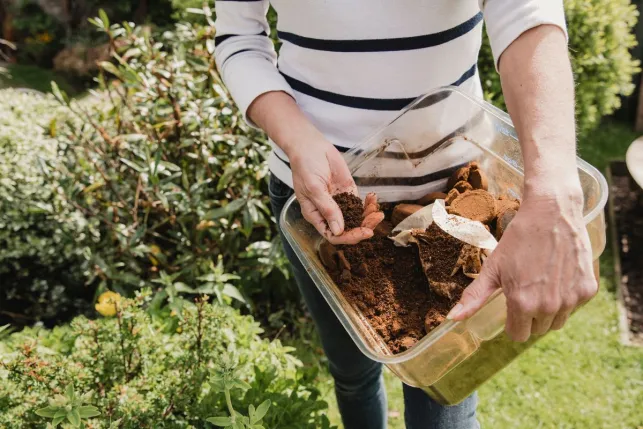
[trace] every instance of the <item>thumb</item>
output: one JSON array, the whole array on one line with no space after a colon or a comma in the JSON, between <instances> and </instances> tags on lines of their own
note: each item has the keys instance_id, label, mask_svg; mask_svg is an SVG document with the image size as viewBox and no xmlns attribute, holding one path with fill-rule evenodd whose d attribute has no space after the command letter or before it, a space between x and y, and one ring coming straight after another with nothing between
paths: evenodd
<instances>
[{"instance_id":1,"label":"thumb","mask_svg":"<svg viewBox=\"0 0 643 429\"><path fill-rule=\"evenodd\" d=\"M465 289L459 302L447 315L447 319L458 321L464 320L472 316L478 310L482 307L492 293L499 287L499 283L493 267L489 265L489 259L483 268L478 278L475 280Z\"/></svg>"}]
</instances>

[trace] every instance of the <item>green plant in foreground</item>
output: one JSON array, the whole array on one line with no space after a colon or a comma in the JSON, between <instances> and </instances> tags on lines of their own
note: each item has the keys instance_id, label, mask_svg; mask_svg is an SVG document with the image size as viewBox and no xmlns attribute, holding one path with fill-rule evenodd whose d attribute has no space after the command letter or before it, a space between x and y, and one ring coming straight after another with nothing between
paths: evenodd
<instances>
[{"instance_id":1,"label":"green plant in foreground","mask_svg":"<svg viewBox=\"0 0 643 429\"><path fill-rule=\"evenodd\" d=\"M52 419L51 425L55 428L66 419L74 428L81 428L85 427L82 420L98 416L100 413L95 406L87 405L82 405L91 399L92 392L89 392L81 397L76 396L73 385L69 384L65 391L65 395L57 395L52 399L49 400L50 406L36 410L36 414L43 417Z\"/></svg>"},{"instance_id":2,"label":"green plant in foreground","mask_svg":"<svg viewBox=\"0 0 643 429\"><path fill-rule=\"evenodd\" d=\"M184 428L209 428L208 418L214 423L228 422L233 428L314 429L331 427L324 414L327 406L314 386L316 372L301 367L301 363L290 354L293 349L260 338L261 328L248 316L242 316L229 306L207 303L207 297L200 297L194 303L186 302L180 311L161 310L147 311L155 305L150 290L143 290L132 300L110 294L99 309L108 316L93 320L78 316L71 324L50 331L36 327L9 334L0 343L0 427L10 429L36 428L57 422L74 426L79 416L84 425L93 429ZM100 415L89 416L90 411L99 411Z\"/></svg>"},{"instance_id":3,"label":"green plant in foreground","mask_svg":"<svg viewBox=\"0 0 643 429\"><path fill-rule=\"evenodd\" d=\"M270 400L268 399L261 403L257 408L251 403L248 408L248 416L245 416L234 409L231 399L231 392L236 389L243 391L248 391L251 387L248 383L235 377L234 370L238 364L235 357L226 356L222 366L212 378L210 384L212 391L224 393L229 414L228 416L211 417L205 420L217 426L224 427L228 429L263 429L261 422L263 418L266 414L271 404Z\"/></svg>"}]
</instances>

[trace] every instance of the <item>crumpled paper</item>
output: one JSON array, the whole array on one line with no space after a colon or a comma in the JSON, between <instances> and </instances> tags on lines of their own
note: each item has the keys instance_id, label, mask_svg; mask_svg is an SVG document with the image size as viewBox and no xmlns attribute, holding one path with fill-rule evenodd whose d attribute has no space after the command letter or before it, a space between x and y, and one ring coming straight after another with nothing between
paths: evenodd
<instances>
[{"instance_id":1,"label":"crumpled paper","mask_svg":"<svg viewBox=\"0 0 643 429\"><path fill-rule=\"evenodd\" d=\"M419 210L399 223L392 231L399 233L391 238L397 246L405 247L414 240L413 236L413 232L417 230L423 231L427 228L434 222L444 231L454 237L468 244L491 251L494 250L498 243L496 239L485 227L481 222L450 214L446 210L444 200L437 200L432 204L427 206Z\"/></svg>"}]
</instances>

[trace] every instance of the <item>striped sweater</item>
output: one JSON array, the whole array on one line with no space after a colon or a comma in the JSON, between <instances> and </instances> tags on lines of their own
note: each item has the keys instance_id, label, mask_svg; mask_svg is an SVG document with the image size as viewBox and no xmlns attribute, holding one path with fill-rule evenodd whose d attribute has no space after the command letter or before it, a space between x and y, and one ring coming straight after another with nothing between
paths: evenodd
<instances>
[{"instance_id":1,"label":"striped sweater","mask_svg":"<svg viewBox=\"0 0 643 429\"><path fill-rule=\"evenodd\" d=\"M216 0L216 62L223 80L244 115L255 98L269 91L283 91L292 95L307 118L343 153L396 116L399 111L419 96L436 87L454 85L478 97L482 92L476 65L481 42L483 16L496 63L503 51L524 31L542 24L554 24L566 31L562 0L271 0ZM273 143L269 164L272 173L292 187L292 176L286 154ZM268 34L270 29L265 15L271 3L278 15L278 35L282 43L278 58Z\"/></svg>"}]
</instances>

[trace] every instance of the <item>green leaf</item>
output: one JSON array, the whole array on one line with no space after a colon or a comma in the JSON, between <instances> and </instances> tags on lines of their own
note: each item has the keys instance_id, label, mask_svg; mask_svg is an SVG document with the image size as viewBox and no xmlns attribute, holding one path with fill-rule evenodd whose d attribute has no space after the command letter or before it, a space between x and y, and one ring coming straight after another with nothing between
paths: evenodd
<instances>
[{"instance_id":1,"label":"green leaf","mask_svg":"<svg viewBox=\"0 0 643 429\"><path fill-rule=\"evenodd\" d=\"M110 22L108 17L106 13L103 9L99 9L99 16L104 25L105 28L108 29L110 25Z\"/></svg>"},{"instance_id":2,"label":"green leaf","mask_svg":"<svg viewBox=\"0 0 643 429\"><path fill-rule=\"evenodd\" d=\"M223 294L232 298L236 299L241 302L246 303L245 299L236 287L228 283L224 285L222 292Z\"/></svg>"},{"instance_id":3,"label":"green leaf","mask_svg":"<svg viewBox=\"0 0 643 429\"><path fill-rule=\"evenodd\" d=\"M229 425L233 422L232 421L231 417L211 417L206 419L206 421L215 425L216 426L224 427Z\"/></svg>"},{"instance_id":4,"label":"green leaf","mask_svg":"<svg viewBox=\"0 0 643 429\"><path fill-rule=\"evenodd\" d=\"M268 399L261 404L257 407L254 417L253 421L251 421L251 424L254 424L262 420L264 416L265 416L271 405L271 401Z\"/></svg>"},{"instance_id":5,"label":"green leaf","mask_svg":"<svg viewBox=\"0 0 643 429\"><path fill-rule=\"evenodd\" d=\"M72 409L71 411L67 413L67 420L75 427L79 427L81 422L79 411L76 409Z\"/></svg>"},{"instance_id":6,"label":"green leaf","mask_svg":"<svg viewBox=\"0 0 643 429\"><path fill-rule=\"evenodd\" d=\"M49 406L42 408L35 411L35 414L42 417L49 418L53 418L59 410L61 408L54 406Z\"/></svg>"},{"instance_id":7,"label":"green leaf","mask_svg":"<svg viewBox=\"0 0 643 429\"><path fill-rule=\"evenodd\" d=\"M190 293L197 293L197 290L188 286L185 283L179 282L175 283L174 284L175 289L177 292Z\"/></svg>"},{"instance_id":8,"label":"green leaf","mask_svg":"<svg viewBox=\"0 0 643 429\"><path fill-rule=\"evenodd\" d=\"M193 8L187 8L184 10L188 13L196 14L205 15L205 13L203 9Z\"/></svg>"},{"instance_id":9,"label":"green leaf","mask_svg":"<svg viewBox=\"0 0 643 429\"><path fill-rule=\"evenodd\" d=\"M122 139L129 142L137 142L146 140L148 137L147 135L143 134L131 133L133 134L126 134L119 136Z\"/></svg>"},{"instance_id":10,"label":"green leaf","mask_svg":"<svg viewBox=\"0 0 643 429\"><path fill-rule=\"evenodd\" d=\"M93 25L101 29L105 28L104 27L103 23L99 20L95 18L88 18L88 22L89 22Z\"/></svg>"},{"instance_id":11,"label":"green leaf","mask_svg":"<svg viewBox=\"0 0 643 429\"><path fill-rule=\"evenodd\" d=\"M75 396L75 394L73 384L68 384L65 390L65 395L68 399L70 402L74 400Z\"/></svg>"},{"instance_id":12,"label":"green leaf","mask_svg":"<svg viewBox=\"0 0 643 429\"><path fill-rule=\"evenodd\" d=\"M220 191L228 187L228 185L235 173L239 170L240 166L238 162L231 162L226 166L222 175L221 176L217 185L217 191Z\"/></svg>"},{"instance_id":13,"label":"green leaf","mask_svg":"<svg viewBox=\"0 0 643 429\"><path fill-rule=\"evenodd\" d=\"M143 172L146 170L145 167L139 165L135 163L134 162L124 158L120 158L120 160L122 163L138 172Z\"/></svg>"},{"instance_id":14,"label":"green leaf","mask_svg":"<svg viewBox=\"0 0 643 429\"><path fill-rule=\"evenodd\" d=\"M202 219L208 220L212 220L228 216L234 213L242 208L248 202L244 199L238 199L229 203L225 206L212 210L208 211Z\"/></svg>"},{"instance_id":15,"label":"green leaf","mask_svg":"<svg viewBox=\"0 0 643 429\"><path fill-rule=\"evenodd\" d=\"M103 61L99 63L99 65L103 70L108 72L119 78L122 78L122 74L120 70L112 63L108 61Z\"/></svg>"},{"instance_id":16,"label":"green leaf","mask_svg":"<svg viewBox=\"0 0 643 429\"><path fill-rule=\"evenodd\" d=\"M101 414L98 409L94 406L87 405L89 406L82 406L78 408L78 411L81 418L89 418L97 416Z\"/></svg>"},{"instance_id":17,"label":"green leaf","mask_svg":"<svg viewBox=\"0 0 643 429\"><path fill-rule=\"evenodd\" d=\"M160 160L159 165L170 171L172 171L177 172L182 171L180 167L175 164L165 161L161 161Z\"/></svg>"},{"instance_id":18,"label":"green leaf","mask_svg":"<svg viewBox=\"0 0 643 429\"><path fill-rule=\"evenodd\" d=\"M52 424L54 427L54 428L58 426L65 418L65 415L60 416L54 417L53 421L52 419Z\"/></svg>"},{"instance_id":19,"label":"green leaf","mask_svg":"<svg viewBox=\"0 0 643 429\"><path fill-rule=\"evenodd\" d=\"M105 185L105 183L101 181L96 181L98 182L95 182L83 189L82 193L89 193Z\"/></svg>"},{"instance_id":20,"label":"green leaf","mask_svg":"<svg viewBox=\"0 0 643 429\"><path fill-rule=\"evenodd\" d=\"M248 383L242 380L238 379L234 379L229 382L229 388L232 389L237 388L245 391L251 389L251 385Z\"/></svg>"},{"instance_id":21,"label":"green leaf","mask_svg":"<svg viewBox=\"0 0 643 429\"><path fill-rule=\"evenodd\" d=\"M69 99L67 95L64 91L61 91L59 87L55 81L51 81L51 83L52 93L57 100L62 104L67 105L69 105Z\"/></svg>"},{"instance_id":22,"label":"green leaf","mask_svg":"<svg viewBox=\"0 0 643 429\"><path fill-rule=\"evenodd\" d=\"M223 392L225 389L225 383L222 377L218 376L214 377L213 377L209 384L210 384L211 389L216 392Z\"/></svg>"}]
</instances>

